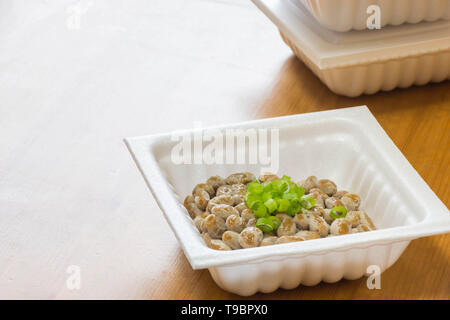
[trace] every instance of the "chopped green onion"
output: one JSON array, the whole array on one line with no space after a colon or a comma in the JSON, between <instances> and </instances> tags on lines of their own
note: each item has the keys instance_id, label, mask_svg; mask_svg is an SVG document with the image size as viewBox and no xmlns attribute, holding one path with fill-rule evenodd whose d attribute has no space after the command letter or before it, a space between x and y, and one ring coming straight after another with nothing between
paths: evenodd
<instances>
[{"instance_id":1,"label":"chopped green onion","mask_svg":"<svg viewBox=\"0 0 450 320\"><path fill-rule=\"evenodd\" d=\"M290 206L288 210L287 211L288 214L292 216L296 216L294 215L301 211L301 205L300 201L296 200L293 200L290 202Z\"/></svg>"},{"instance_id":2,"label":"chopped green onion","mask_svg":"<svg viewBox=\"0 0 450 320\"><path fill-rule=\"evenodd\" d=\"M246 202L248 201L252 202L250 201L258 200L260 199L260 195L247 191L244 198Z\"/></svg>"},{"instance_id":3,"label":"chopped green onion","mask_svg":"<svg viewBox=\"0 0 450 320\"><path fill-rule=\"evenodd\" d=\"M264 217L260 218L259 218L256 223L256 227L263 231L264 232L270 232L270 231L274 230L274 224L271 218L269 217L266 218Z\"/></svg>"},{"instance_id":4,"label":"chopped green onion","mask_svg":"<svg viewBox=\"0 0 450 320\"><path fill-rule=\"evenodd\" d=\"M264 204L268 209L269 213L275 212L276 211L278 207L277 202L273 199L271 198L264 202Z\"/></svg>"},{"instance_id":5,"label":"chopped green onion","mask_svg":"<svg viewBox=\"0 0 450 320\"><path fill-rule=\"evenodd\" d=\"M275 216L270 216L269 219L272 220L273 226L274 226L273 229L274 230L276 231L279 227L281 225L281 221L280 218L279 218Z\"/></svg>"},{"instance_id":6,"label":"chopped green onion","mask_svg":"<svg viewBox=\"0 0 450 320\"><path fill-rule=\"evenodd\" d=\"M274 198L274 193L269 191L268 192L264 192L262 195L262 201L265 202L269 200Z\"/></svg>"},{"instance_id":7,"label":"chopped green onion","mask_svg":"<svg viewBox=\"0 0 450 320\"><path fill-rule=\"evenodd\" d=\"M266 206L261 202L256 202L251 208L256 217L260 218L264 217L268 215L268 211Z\"/></svg>"},{"instance_id":8,"label":"chopped green onion","mask_svg":"<svg viewBox=\"0 0 450 320\"><path fill-rule=\"evenodd\" d=\"M315 204L311 198L304 196L305 189L292 182L289 176L284 175L281 179L268 182L263 184L256 180L248 184L245 198L245 202L258 218L261 218L269 216L278 212L285 212L293 216L305 208L311 208Z\"/></svg>"},{"instance_id":9,"label":"chopped green onion","mask_svg":"<svg viewBox=\"0 0 450 320\"><path fill-rule=\"evenodd\" d=\"M251 195L245 199L245 201L248 207L251 208L256 204L254 203L262 202L260 198L261 197L256 197L253 195Z\"/></svg>"},{"instance_id":10,"label":"chopped green onion","mask_svg":"<svg viewBox=\"0 0 450 320\"><path fill-rule=\"evenodd\" d=\"M312 196L308 195L305 195L301 197L301 204L303 208L307 209L311 209L315 204L315 200Z\"/></svg>"},{"instance_id":11,"label":"chopped green onion","mask_svg":"<svg viewBox=\"0 0 450 320\"><path fill-rule=\"evenodd\" d=\"M274 191L281 193L283 193L289 191L290 184L289 181L284 180L280 179L281 180L276 180L271 182L271 183L273 186Z\"/></svg>"},{"instance_id":12,"label":"chopped green onion","mask_svg":"<svg viewBox=\"0 0 450 320\"><path fill-rule=\"evenodd\" d=\"M299 200L299 198L297 194L295 193L285 193L282 195L282 199L293 200Z\"/></svg>"},{"instance_id":13,"label":"chopped green onion","mask_svg":"<svg viewBox=\"0 0 450 320\"><path fill-rule=\"evenodd\" d=\"M330 217L333 219L344 218L347 214L347 209L343 206L336 206L332 208L330 212Z\"/></svg>"},{"instance_id":14,"label":"chopped green onion","mask_svg":"<svg viewBox=\"0 0 450 320\"><path fill-rule=\"evenodd\" d=\"M305 193L305 189L302 187L295 184L294 184L292 188L294 191L298 196L300 199Z\"/></svg>"},{"instance_id":15,"label":"chopped green onion","mask_svg":"<svg viewBox=\"0 0 450 320\"><path fill-rule=\"evenodd\" d=\"M273 187L272 183L270 182L267 183L263 185L263 190L264 192L268 192L272 191Z\"/></svg>"},{"instance_id":16,"label":"chopped green onion","mask_svg":"<svg viewBox=\"0 0 450 320\"><path fill-rule=\"evenodd\" d=\"M287 199L279 199L278 208L278 212L287 212L290 206L290 201Z\"/></svg>"},{"instance_id":17,"label":"chopped green onion","mask_svg":"<svg viewBox=\"0 0 450 320\"><path fill-rule=\"evenodd\" d=\"M253 210L254 209L256 209L260 204L261 206L262 202L261 200L256 200L254 201L249 203L248 207Z\"/></svg>"},{"instance_id":18,"label":"chopped green onion","mask_svg":"<svg viewBox=\"0 0 450 320\"><path fill-rule=\"evenodd\" d=\"M263 187L259 182L255 181L254 181L249 184L248 185L248 189L247 189L250 194L258 194L263 192Z\"/></svg>"}]
</instances>

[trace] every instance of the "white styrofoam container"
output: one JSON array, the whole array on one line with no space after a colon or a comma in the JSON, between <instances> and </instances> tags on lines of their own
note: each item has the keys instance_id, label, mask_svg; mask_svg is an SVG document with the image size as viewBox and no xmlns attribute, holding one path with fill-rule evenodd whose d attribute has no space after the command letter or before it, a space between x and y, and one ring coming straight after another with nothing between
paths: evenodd
<instances>
[{"instance_id":1,"label":"white styrofoam container","mask_svg":"<svg viewBox=\"0 0 450 320\"><path fill-rule=\"evenodd\" d=\"M379 91L389 91L398 87L405 88L415 85L424 85L430 82L439 82L450 79L450 21L444 20L423 24L409 24L396 27L388 27L378 30L353 31L342 33L328 30L321 27L306 11L303 7L293 0L252 0L270 19L279 29L283 39L298 57L335 93L351 97L355 97L364 94L373 94Z\"/></svg>"},{"instance_id":2,"label":"white styrofoam container","mask_svg":"<svg viewBox=\"0 0 450 320\"><path fill-rule=\"evenodd\" d=\"M396 261L412 239L435 234L450 232L450 215L448 210L404 157L371 114L366 106L252 121L206 129L205 133L224 132L228 129L279 129L279 149L280 159L279 174L287 174L298 180L310 175L332 179L340 188L358 193L362 200L362 207L372 218L378 230L369 232L286 244L229 251L217 251L207 247L182 204L185 196L191 193L193 186L213 175L227 176L232 173L246 171L259 173L260 165L187 165L174 164L171 160L171 150L177 142L173 141L170 134L164 134L124 139L136 163L162 211L180 243L187 258L194 269L208 268L214 280L223 289L243 296L252 295L258 291L271 292L279 288L291 289L301 284L314 285L321 281L336 282L343 278L356 279L364 275L369 265L378 265L383 272ZM183 133L191 136L200 130L193 130Z\"/></svg>"},{"instance_id":3,"label":"white styrofoam container","mask_svg":"<svg viewBox=\"0 0 450 320\"><path fill-rule=\"evenodd\" d=\"M342 32L353 30L362 30L366 29L366 21L368 17L367 8L371 5L379 5L381 13L381 27L388 25L400 25L404 23L418 23L422 21L432 22L441 19L450 19L450 0L294 0L305 6L321 25L331 30Z\"/></svg>"}]
</instances>

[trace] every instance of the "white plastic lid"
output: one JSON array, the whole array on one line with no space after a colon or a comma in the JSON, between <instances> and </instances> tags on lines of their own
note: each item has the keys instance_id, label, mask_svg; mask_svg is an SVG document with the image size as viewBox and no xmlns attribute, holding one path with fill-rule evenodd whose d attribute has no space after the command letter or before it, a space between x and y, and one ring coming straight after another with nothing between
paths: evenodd
<instances>
[{"instance_id":1,"label":"white plastic lid","mask_svg":"<svg viewBox=\"0 0 450 320\"><path fill-rule=\"evenodd\" d=\"M400 26L388 26L378 30L349 31L344 33L329 30L322 27L317 22L297 0L252 0L269 18L277 27L293 41L296 46L301 49L308 58L321 69L325 69L380 62L426 54L446 51L450 51L450 21L445 20L415 24L404 24Z\"/></svg>"}]
</instances>

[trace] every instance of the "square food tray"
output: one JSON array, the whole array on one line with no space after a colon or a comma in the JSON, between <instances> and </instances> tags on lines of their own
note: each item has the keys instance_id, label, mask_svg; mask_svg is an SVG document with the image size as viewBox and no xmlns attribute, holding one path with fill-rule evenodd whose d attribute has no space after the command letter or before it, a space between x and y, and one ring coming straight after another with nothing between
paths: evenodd
<instances>
[{"instance_id":1,"label":"square food tray","mask_svg":"<svg viewBox=\"0 0 450 320\"><path fill-rule=\"evenodd\" d=\"M332 179L340 188L360 194L362 201L361 208L368 212L379 230L294 243L229 251L217 251L207 247L184 207L182 202L196 184L206 181L208 177L219 174L224 177L235 172L250 171L258 175L260 167L256 165L177 165L171 161L171 150L177 142L173 141L170 133L124 139L127 146L191 265L195 269L208 268L213 278L220 287L228 291L245 296L260 292L271 292L280 287L287 289L296 288L299 284L314 285L321 281L335 282L343 278L356 279L364 275L369 265L378 265L382 272L395 262L412 239L435 234L450 232L450 215L448 210L399 151L366 106L252 121L206 129L203 131L215 130L260 128L279 129L280 162L279 173L289 175L298 180L311 175ZM184 133L191 134L199 131L191 130Z\"/></svg>"},{"instance_id":2,"label":"square food tray","mask_svg":"<svg viewBox=\"0 0 450 320\"><path fill-rule=\"evenodd\" d=\"M404 23L418 23L422 21L432 22L441 19L450 19L450 0L294 0L304 5L307 9L322 26L334 31L345 32L351 30L362 30L366 29L366 21L368 17L367 8L371 5L379 5L381 14L381 27L388 25L400 25Z\"/></svg>"},{"instance_id":3,"label":"square food tray","mask_svg":"<svg viewBox=\"0 0 450 320\"><path fill-rule=\"evenodd\" d=\"M386 27L379 30L352 31L344 33L331 31L320 26L301 4L296 0L252 0L256 5L278 28L283 39L296 55L300 59L335 93L351 97L355 97L364 94L373 94L379 91L389 91L398 87L405 88L415 85L424 85L430 82L439 82L450 79L450 21L444 20L422 24L407 24L396 27Z\"/></svg>"}]
</instances>

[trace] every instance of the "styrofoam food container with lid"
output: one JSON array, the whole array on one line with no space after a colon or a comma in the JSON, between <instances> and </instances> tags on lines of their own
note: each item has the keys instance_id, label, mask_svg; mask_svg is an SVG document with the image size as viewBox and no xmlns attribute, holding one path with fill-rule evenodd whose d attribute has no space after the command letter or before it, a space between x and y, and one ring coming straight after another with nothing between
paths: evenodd
<instances>
[{"instance_id":1,"label":"styrofoam food container with lid","mask_svg":"<svg viewBox=\"0 0 450 320\"><path fill-rule=\"evenodd\" d=\"M183 205L183 200L198 183L205 182L210 176L219 175L225 177L232 173L248 171L258 174L261 167L256 165L237 164L233 165L213 164L208 165L174 164L170 157L175 144L172 133L124 139L135 161L164 215L180 243L187 258L194 269L208 268L215 282L223 289L244 296L251 295L257 292L271 292L279 288L291 289L301 285L315 285L321 281L335 282L341 279L356 279L362 277L370 265L376 265L383 271L390 267L399 257L412 239L435 234L450 232L450 215L448 210L404 157L371 114L366 106L305 114L251 121L205 129L202 133L223 132L229 129L241 129L243 135L247 129L277 129L279 134L279 174L286 174L297 180L313 175L335 181L340 188L359 194L362 200L361 208L366 211L373 220L379 230L300 242L229 251L217 251L207 247ZM182 133L189 136L200 133L198 129Z\"/></svg>"},{"instance_id":2,"label":"styrofoam food container with lid","mask_svg":"<svg viewBox=\"0 0 450 320\"><path fill-rule=\"evenodd\" d=\"M347 96L354 97L364 94L373 94L379 91L390 91L397 87L406 88L412 85L422 85L432 82L439 82L450 79L450 21L444 20L425 24L405 25L394 27L386 27L380 30L354 31L343 33L328 30L321 27L307 11L294 0L252 0L278 28L284 41L288 44L296 55L335 93Z\"/></svg>"},{"instance_id":3,"label":"styrofoam food container with lid","mask_svg":"<svg viewBox=\"0 0 450 320\"><path fill-rule=\"evenodd\" d=\"M450 19L450 0L293 0L302 4L315 18L322 26L335 31L344 32L351 30L362 30L366 29L366 22L368 17L367 8L372 5L377 5L380 9L381 28L387 25L400 25L406 23L418 23L422 21L432 22L441 19Z\"/></svg>"}]
</instances>

